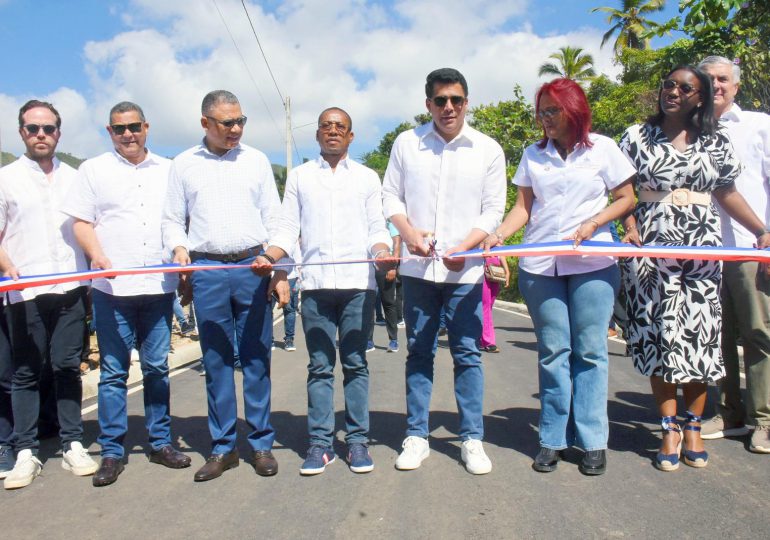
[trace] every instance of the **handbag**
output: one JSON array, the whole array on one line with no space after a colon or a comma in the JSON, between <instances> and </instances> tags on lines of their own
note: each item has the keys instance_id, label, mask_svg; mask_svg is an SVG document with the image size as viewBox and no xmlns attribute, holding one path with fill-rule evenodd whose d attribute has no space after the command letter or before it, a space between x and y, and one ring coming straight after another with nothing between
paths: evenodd
<instances>
[{"instance_id":1,"label":"handbag","mask_svg":"<svg viewBox=\"0 0 770 540\"><path fill-rule=\"evenodd\" d=\"M506 280L505 270L502 265L493 264L486 262L484 268L484 274L486 279L491 282L505 284Z\"/></svg>"}]
</instances>

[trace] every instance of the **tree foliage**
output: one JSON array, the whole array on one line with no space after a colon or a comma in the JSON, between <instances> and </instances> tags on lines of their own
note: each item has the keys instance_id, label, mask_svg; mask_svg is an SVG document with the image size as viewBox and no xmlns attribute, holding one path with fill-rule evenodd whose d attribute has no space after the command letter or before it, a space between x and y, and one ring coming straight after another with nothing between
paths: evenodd
<instances>
[{"instance_id":1,"label":"tree foliage","mask_svg":"<svg viewBox=\"0 0 770 540\"><path fill-rule=\"evenodd\" d=\"M549 75L571 79L577 82L588 81L596 75L594 68L593 70L594 59L589 53L585 53L582 48L566 46L559 48L558 52L553 53L549 57L557 62L546 62L541 65L538 72L538 76Z\"/></svg>"},{"instance_id":2,"label":"tree foliage","mask_svg":"<svg viewBox=\"0 0 770 540\"><path fill-rule=\"evenodd\" d=\"M611 27L604 35L601 43L602 47L617 33L613 46L616 55L620 55L625 48L638 49L648 49L650 44L649 31L660 28L659 24L646 18L649 14L661 11L665 5L665 0L620 0L620 9L611 7L598 7L591 10L593 12L602 12L607 14L606 22Z\"/></svg>"}]
</instances>

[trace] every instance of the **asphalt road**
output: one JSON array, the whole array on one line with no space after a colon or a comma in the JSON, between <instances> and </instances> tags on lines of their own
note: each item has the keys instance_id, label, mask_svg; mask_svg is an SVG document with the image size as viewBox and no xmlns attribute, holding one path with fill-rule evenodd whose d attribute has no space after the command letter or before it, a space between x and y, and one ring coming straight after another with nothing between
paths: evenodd
<instances>
[{"instance_id":1,"label":"asphalt road","mask_svg":"<svg viewBox=\"0 0 770 540\"><path fill-rule=\"evenodd\" d=\"M387 354L384 328L378 327L375 337L378 349L369 355L371 374L371 450L376 470L363 476L351 473L340 458L319 477L301 477L298 472L306 450L306 356L302 337L298 335L296 352L273 351L273 422L278 434L274 450L281 467L277 477L259 478L248 461L211 482L193 483L193 472L202 465L209 451L204 382L197 363L175 371L172 380L172 426L177 445L192 457L193 467L175 471L147 462L141 388L129 397L128 464L116 485L93 489L90 478L77 478L62 469L57 441L44 441L40 456L44 463L43 474L28 488L0 493L2 538L127 538L558 538L770 538L770 456L748 453L746 438L706 441L711 458L706 470L684 466L674 473L659 473L651 463L658 446L659 431L647 380L634 372L620 342L611 340L609 468L603 477L584 477L576 468L582 452L572 449L554 474L533 472L530 463L538 448L537 427L538 411L535 339L528 316L496 308L497 339L501 354L486 354L485 447L494 467L488 476L471 476L461 465L449 352L443 339L438 353L431 419L431 455L417 471L404 472L393 469L405 429L403 329L401 353ZM85 414L86 441L94 455L98 454L96 411ZM341 379L337 377L337 427L343 426ZM249 456L241 424L240 455ZM336 451L344 456L344 445L339 441ZM279 324L275 335L284 335Z\"/></svg>"}]
</instances>

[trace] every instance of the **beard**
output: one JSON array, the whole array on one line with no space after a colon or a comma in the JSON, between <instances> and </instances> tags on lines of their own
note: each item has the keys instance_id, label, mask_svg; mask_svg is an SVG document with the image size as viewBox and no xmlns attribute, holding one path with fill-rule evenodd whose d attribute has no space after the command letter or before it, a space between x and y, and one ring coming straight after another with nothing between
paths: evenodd
<instances>
[{"instance_id":1,"label":"beard","mask_svg":"<svg viewBox=\"0 0 770 540\"><path fill-rule=\"evenodd\" d=\"M49 160L54 156L55 152L56 146L50 146L46 145L45 148L39 147L35 144L31 145L27 145L27 151L26 153L29 158L36 162Z\"/></svg>"}]
</instances>

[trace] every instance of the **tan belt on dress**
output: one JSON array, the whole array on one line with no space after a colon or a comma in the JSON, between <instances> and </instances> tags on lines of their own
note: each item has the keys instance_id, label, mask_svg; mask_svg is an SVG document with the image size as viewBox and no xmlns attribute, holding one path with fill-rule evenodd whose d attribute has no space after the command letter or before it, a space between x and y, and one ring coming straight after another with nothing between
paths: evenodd
<instances>
[{"instance_id":1,"label":"tan belt on dress","mask_svg":"<svg viewBox=\"0 0 770 540\"><path fill-rule=\"evenodd\" d=\"M686 188L679 188L671 191L655 191L643 190L639 191L638 196L639 202L672 204L678 206L687 206L692 204L696 205L707 206L711 204L711 194L709 193L692 191Z\"/></svg>"}]
</instances>

